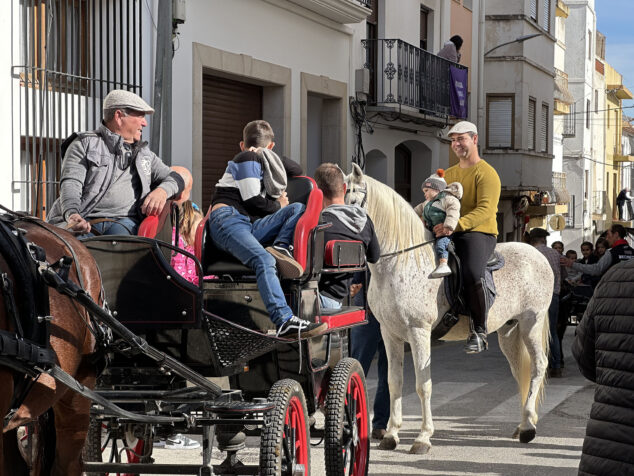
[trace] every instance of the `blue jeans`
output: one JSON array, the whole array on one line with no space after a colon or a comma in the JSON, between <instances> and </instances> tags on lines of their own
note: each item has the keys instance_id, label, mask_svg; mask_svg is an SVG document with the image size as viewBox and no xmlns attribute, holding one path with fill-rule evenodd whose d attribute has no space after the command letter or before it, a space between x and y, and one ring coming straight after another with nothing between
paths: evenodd
<instances>
[{"instance_id":1,"label":"blue jeans","mask_svg":"<svg viewBox=\"0 0 634 476\"><path fill-rule=\"evenodd\" d=\"M356 359L360 362L365 374L369 373L372 361L378 351L377 369L378 377L377 388L373 408L374 415L372 421L372 429L386 429L389 418L390 404L390 399L388 381L388 365L386 351L382 338L379 323L371 312L367 312L368 325L353 327L350 331L350 356ZM364 294L363 289L353 297L353 305L364 306ZM369 285L369 279L366 284Z\"/></svg>"},{"instance_id":2,"label":"blue jeans","mask_svg":"<svg viewBox=\"0 0 634 476\"><path fill-rule=\"evenodd\" d=\"M117 218L111 218L116 222L110 221L106 221L91 225L91 230L94 229L101 235L136 235L140 224L140 220L130 217L119 217ZM80 236L83 238L94 237L95 233L90 232Z\"/></svg>"},{"instance_id":3,"label":"blue jeans","mask_svg":"<svg viewBox=\"0 0 634 476\"><path fill-rule=\"evenodd\" d=\"M324 295L320 293L319 295L320 299L320 304L321 308L326 309L341 309L342 305L340 302L334 299Z\"/></svg>"},{"instance_id":4,"label":"blue jeans","mask_svg":"<svg viewBox=\"0 0 634 476\"><path fill-rule=\"evenodd\" d=\"M278 327L292 316L292 311L287 304L276 270L276 259L263 248L273 244L288 247L292 242L295 226L304 210L304 205L300 203L293 203L266 217L259 219L252 223L248 217L240 213L234 208L229 206L221 207L210 214L208 226L208 230L216 247L230 254L255 271L258 288L271 320Z\"/></svg>"},{"instance_id":5,"label":"blue jeans","mask_svg":"<svg viewBox=\"0 0 634 476\"><path fill-rule=\"evenodd\" d=\"M450 241L450 237L444 236L445 237L436 238L435 243L435 247L436 255L438 259L448 259L448 248Z\"/></svg>"},{"instance_id":6,"label":"blue jeans","mask_svg":"<svg viewBox=\"0 0 634 476\"><path fill-rule=\"evenodd\" d=\"M561 351L560 344L557 332L557 325L559 309L559 295L553 294L551 302L548 311L550 334L550 349L549 364L552 369L561 368Z\"/></svg>"}]
</instances>

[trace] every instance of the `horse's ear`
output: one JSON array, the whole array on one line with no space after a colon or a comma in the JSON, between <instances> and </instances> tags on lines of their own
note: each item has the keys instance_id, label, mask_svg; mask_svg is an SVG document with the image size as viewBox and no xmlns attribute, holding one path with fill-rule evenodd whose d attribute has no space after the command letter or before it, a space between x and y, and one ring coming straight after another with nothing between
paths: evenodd
<instances>
[{"instance_id":1,"label":"horse's ear","mask_svg":"<svg viewBox=\"0 0 634 476\"><path fill-rule=\"evenodd\" d=\"M359 165L353 162L352 164L352 168L351 179L355 182L359 183L363 177L364 175L362 170L359 166Z\"/></svg>"}]
</instances>

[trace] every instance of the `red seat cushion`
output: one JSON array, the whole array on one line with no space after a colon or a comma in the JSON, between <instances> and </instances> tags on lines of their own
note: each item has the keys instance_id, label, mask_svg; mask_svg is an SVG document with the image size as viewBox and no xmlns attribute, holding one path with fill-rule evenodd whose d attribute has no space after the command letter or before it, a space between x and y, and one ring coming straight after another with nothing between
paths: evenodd
<instances>
[{"instance_id":1,"label":"red seat cushion","mask_svg":"<svg viewBox=\"0 0 634 476\"><path fill-rule=\"evenodd\" d=\"M165 204L160 214L147 216L141 223L138 230L137 235L148 238L156 238L157 233L159 232L164 225L170 213L171 207L173 202L169 199Z\"/></svg>"}]
</instances>

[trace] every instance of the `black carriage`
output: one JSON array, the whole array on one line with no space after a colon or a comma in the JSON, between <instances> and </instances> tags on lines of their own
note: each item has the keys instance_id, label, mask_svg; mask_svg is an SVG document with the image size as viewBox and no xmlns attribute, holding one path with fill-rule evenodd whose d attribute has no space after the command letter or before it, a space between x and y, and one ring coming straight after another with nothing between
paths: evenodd
<instances>
[{"instance_id":1,"label":"black carriage","mask_svg":"<svg viewBox=\"0 0 634 476\"><path fill-rule=\"evenodd\" d=\"M325 444L326 474L367 475L369 454L368 409L364 374L359 363L348 357L349 328L365 323L365 308L346 306L333 313L320 308L317 284L321 273L351 273L365 270L364 246L359 242L324 242L323 231L329 224L319 224L323 195L310 177L290 178L287 191L290 201L302 201L307 209L297 225L294 240L294 257L306 270L300 278L281 282L289 305L300 318L329 324L323 335L301 340L278 338L262 302L252 270L215 249L205 233L207 216L197 231L196 260L201 278L198 287L185 280L169 264L173 252L184 252L171 245L173 213L145 219L138 236L96 237L84 241L100 266L109 312L127 329L128 338L114 338L104 351L109 360L98 381L98 393L107 400L141 417L118 414L96 403L86 449L86 470L90 475L107 472L179 474L310 474L310 437L322 437ZM152 465L152 439L176 432L203 434L202 465ZM260 437L259 465L244 465L239 458L248 436ZM161 361L160 354L194 372L194 386L167 361ZM218 449L227 453L223 463L212 465L212 443L215 435ZM230 388L222 390L213 383L204 384L211 377L226 377ZM314 416L320 409L324 414L324 425L316 427ZM144 344L154 350L152 356L143 351ZM135 337L141 338L141 345L130 345ZM107 446L109 457L102 461ZM212 274L216 279L201 279Z\"/></svg>"}]
</instances>

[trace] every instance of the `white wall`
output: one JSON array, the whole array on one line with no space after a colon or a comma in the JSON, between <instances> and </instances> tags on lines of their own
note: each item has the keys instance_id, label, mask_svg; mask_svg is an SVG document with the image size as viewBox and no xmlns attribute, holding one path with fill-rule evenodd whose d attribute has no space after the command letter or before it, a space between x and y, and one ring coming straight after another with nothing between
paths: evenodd
<instances>
[{"instance_id":1,"label":"white wall","mask_svg":"<svg viewBox=\"0 0 634 476\"><path fill-rule=\"evenodd\" d=\"M13 49L16 45L12 38L12 15L10 10L17 7L17 2L12 2L10 8L5 5L5 14L0 15L0 44L4 45L0 50L0 71L4 72L0 76L0 91L4 91L0 96L0 140L0 149L4 152L0 161L0 204L12 208L14 207L12 187L13 163L11 151L12 147L12 138L14 126L12 119L12 97L10 93L12 89L11 69L12 63L11 58Z\"/></svg>"},{"instance_id":2,"label":"white wall","mask_svg":"<svg viewBox=\"0 0 634 476\"><path fill-rule=\"evenodd\" d=\"M180 46L173 60L173 164L192 166L192 43L199 43L232 53L248 55L256 59L292 69L291 122L290 151L291 158L300 161L300 72L326 76L348 84L351 72L350 53L353 46L352 30L344 25L339 29L330 28L317 22L266 2L247 0L190 0L187 4L187 21L178 28Z\"/></svg>"}]
</instances>

